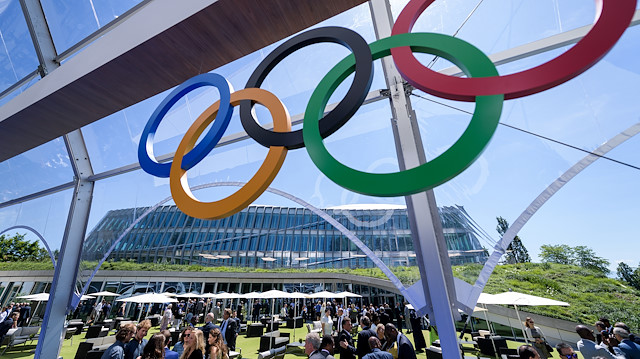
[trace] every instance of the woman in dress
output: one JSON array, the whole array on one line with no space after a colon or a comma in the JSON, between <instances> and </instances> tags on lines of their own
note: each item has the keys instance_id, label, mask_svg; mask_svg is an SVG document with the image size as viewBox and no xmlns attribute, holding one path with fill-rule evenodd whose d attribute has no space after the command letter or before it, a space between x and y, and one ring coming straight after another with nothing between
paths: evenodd
<instances>
[{"instance_id":1,"label":"woman in dress","mask_svg":"<svg viewBox=\"0 0 640 359\"><path fill-rule=\"evenodd\" d=\"M203 334L201 330L188 328L183 334L184 346L184 350L180 358L181 359L203 359L204 355L204 349L205 343Z\"/></svg>"},{"instance_id":2,"label":"woman in dress","mask_svg":"<svg viewBox=\"0 0 640 359\"><path fill-rule=\"evenodd\" d=\"M546 346L546 340L544 334L540 329L540 328L534 325L534 320L528 316L524 322L526 335L532 343L533 341L533 346L537 351L541 359L546 359L551 356Z\"/></svg>"},{"instance_id":3,"label":"woman in dress","mask_svg":"<svg viewBox=\"0 0 640 359\"><path fill-rule=\"evenodd\" d=\"M165 310L161 321L160 329L161 331L166 330L171 320L173 315L172 310L172 304L169 304Z\"/></svg>"},{"instance_id":4,"label":"woman in dress","mask_svg":"<svg viewBox=\"0 0 640 359\"><path fill-rule=\"evenodd\" d=\"M218 328L214 328L209 334L208 338L208 342L210 349L208 359L228 359L228 349L224 342L222 338L221 332Z\"/></svg>"}]
</instances>

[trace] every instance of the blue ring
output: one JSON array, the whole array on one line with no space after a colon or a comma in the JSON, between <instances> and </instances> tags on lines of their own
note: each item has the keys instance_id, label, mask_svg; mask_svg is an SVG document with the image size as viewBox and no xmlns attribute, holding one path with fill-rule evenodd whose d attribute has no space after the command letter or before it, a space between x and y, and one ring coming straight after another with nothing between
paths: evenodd
<instances>
[{"instance_id":1,"label":"blue ring","mask_svg":"<svg viewBox=\"0 0 640 359\"><path fill-rule=\"evenodd\" d=\"M146 172L155 176L168 178L170 174L171 163L158 163L153 153L153 139L160 122L175 103L186 94L197 88L205 86L212 86L217 88L220 94L220 107L212 126L201 141L183 157L182 169L189 170L206 157L217 144L227 128L233 113L233 107L230 103L231 86L223 76L213 73L205 73L193 77L176 88L164 99L151 116L144 129L141 136L138 149L138 157L141 168Z\"/></svg>"}]
</instances>

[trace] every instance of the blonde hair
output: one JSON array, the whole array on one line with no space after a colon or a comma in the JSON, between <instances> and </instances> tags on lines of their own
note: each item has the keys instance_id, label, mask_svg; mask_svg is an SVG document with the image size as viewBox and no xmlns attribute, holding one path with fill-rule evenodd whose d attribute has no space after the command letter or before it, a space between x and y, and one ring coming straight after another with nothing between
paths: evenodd
<instances>
[{"instance_id":1,"label":"blonde hair","mask_svg":"<svg viewBox=\"0 0 640 359\"><path fill-rule=\"evenodd\" d=\"M204 356L205 350L205 345L204 336L202 331L198 329L191 329L192 340L189 346L185 346L184 350L180 358L183 359L189 358L193 352L199 349Z\"/></svg>"}]
</instances>

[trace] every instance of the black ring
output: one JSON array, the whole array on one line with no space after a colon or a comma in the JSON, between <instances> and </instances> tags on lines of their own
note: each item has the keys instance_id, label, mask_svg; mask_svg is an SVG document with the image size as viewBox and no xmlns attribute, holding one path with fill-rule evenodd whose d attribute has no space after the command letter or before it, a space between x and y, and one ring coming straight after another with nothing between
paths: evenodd
<instances>
[{"instance_id":1,"label":"black ring","mask_svg":"<svg viewBox=\"0 0 640 359\"><path fill-rule=\"evenodd\" d=\"M247 82L245 88L260 87L267 75L279 62L292 53L309 45L324 42L336 43L344 46L351 50L355 57L355 76L353 82L346 95L335 108L325 115L319 122L321 136L325 138L339 129L352 117L365 100L371 85L373 77L373 62L371 52L368 44L359 34L349 29L340 27L324 27L307 31L288 40L271 52L256 68ZM283 146L289 149L296 149L304 146L302 129L284 133L271 131L262 127L252 114L253 102L249 100L243 100L240 104L240 118L244 129L250 137L265 147L276 146Z\"/></svg>"}]
</instances>

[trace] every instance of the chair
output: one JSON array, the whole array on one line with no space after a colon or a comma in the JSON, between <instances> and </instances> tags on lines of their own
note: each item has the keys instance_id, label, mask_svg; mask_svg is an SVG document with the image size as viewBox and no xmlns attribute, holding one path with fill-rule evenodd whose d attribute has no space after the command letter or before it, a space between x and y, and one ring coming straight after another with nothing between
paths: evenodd
<instances>
[{"instance_id":1,"label":"chair","mask_svg":"<svg viewBox=\"0 0 640 359\"><path fill-rule=\"evenodd\" d=\"M86 339L90 339L94 338L103 337L107 335L108 333L108 329L107 329L101 325L93 325L88 328L85 338Z\"/></svg>"},{"instance_id":2,"label":"chair","mask_svg":"<svg viewBox=\"0 0 640 359\"><path fill-rule=\"evenodd\" d=\"M481 353L487 355L492 356L496 355L494 348L506 348L507 346L506 339L499 336L495 336L488 338L477 338L478 347Z\"/></svg>"},{"instance_id":3,"label":"chair","mask_svg":"<svg viewBox=\"0 0 640 359\"><path fill-rule=\"evenodd\" d=\"M64 329L64 336L65 340L70 338L71 342L70 346L73 346L73 336L77 330L79 328L75 327L74 327L70 328L68 327Z\"/></svg>"},{"instance_id":4,"label":"chair","mask_svg":"<svg viewBox=\"0 0 640 359\"><path fill-rule=\"evenodd\" d=\"M14 332L9 331L4 338L0 346L5 345L4 349L0 355L0 357L5 354L5 353L8 349L17 345L25 343L28 339L17 339L20 335L22 328L18 328L13 331Z\"/></svg>"},{"instance_id":5,"label":"chair","mask_svg":"<svg viewBox=\"0 0 640 359\"><path fill-rule=\"evenodd\" d=\"M263 351L258 354L258 359L279 359L284 357L286 350L286 346L282 346L284 347L275 348L270 350Z\"/></svg>"},{"instance_id":6,"label":"chair","mask_svg":"<svg viewBox=\"0 0 640 359\"><path fill-rule=\"evenodd\" d=\"M518 356L518 352L517 349L511 349L503 347L498 347L498 352L501 358L503 359L507 359L510 355L514 355Z\"/></svg>"},{"instance_id":7,"label":"chair","mask_svg":"<svg viewBox=\"0 0 640 359\"><path fill-rule=\"evenodd\" d=\"M252 323L254 324L250 324L247 330L247 337L259 337L263 335L264 331L265 325L264 325L260 323Z\"/></svg>"},{"instance_id":8,"label":"chair","mask_svg":"<svg viewBox=\"0 0 640 359\"><path fill-rule=\"evenodd\" d=\"M273 348L286 347L290 340L289 333L282 333L279 331L274 331L263 334L260 338L260 346L259 351L261 352L266 351Z\"/></svg>"},{"instance_id":9,"label":"chair","mask_svg":"<svg viewBox=\"0 0 640 359\"><path fill-rule=\"evenodd\" d=\"M439 347L431 346L427 348L426 349L426 353L427 359L441 359L443 358L442 353L442 349Z\"/></svg>"},{"instance_id":10,"label":"chair","mask_svg":"<svg viewBox=\"0 0 640 359\"><path fill-rule=\"evenodd\" d=\"M40 327L34 326L32 327L22 327L20 333L16 338L17 339L25 339L28 341L37 340L39 336L38 334L40 330Z\"/></svg>"}]
</instances>

